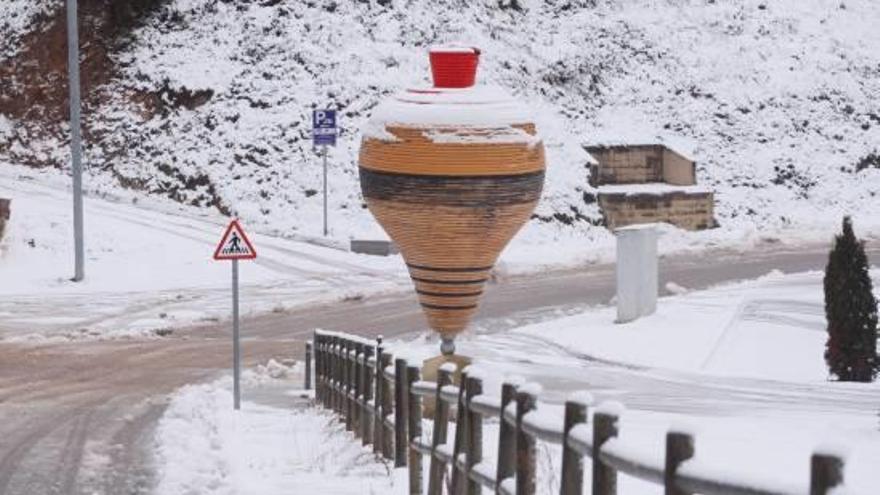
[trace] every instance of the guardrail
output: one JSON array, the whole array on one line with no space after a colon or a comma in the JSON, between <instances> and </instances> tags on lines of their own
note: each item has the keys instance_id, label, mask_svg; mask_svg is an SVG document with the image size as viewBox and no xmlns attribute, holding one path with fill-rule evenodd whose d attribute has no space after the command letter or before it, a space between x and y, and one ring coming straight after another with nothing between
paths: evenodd
<instances>
[{"instance_id":1,"label":"guardrail","mask_svg":"<svg viewBox=\"0 0 880 495\"><path fill-rule=\"evenodd\" d=\"M696 461L695 439L686 431L670 430L666 435L664 460L642 455L619 435L620 406L610 403L602 404L593 412L591 425L588 411L591 401L587 393L566 402L562 419L551 416L536 397L540 387L535 384L503 383L498 397L483 392L483 380L472 368L462 371L459 387L453 383L454 367L441 366L436 382L422 381L420 368L387 352L380 336L375 342L342 333L317 331L307 352L314 352L316 401L340 415L348 430L397 467L409 467L409 494L423 494L423 457L429 457L428 495L440 495L445 491L452 494L479 494L483 486L499 494L532 495L536 493L536 440L562 446L561 495L581 495L584 489L585 458L591 459L592 495L616 495L618 472L663 486L666 495L793 495L798 494L825 495L843 484L843 460L833 455L815 452L811 459L808 488L799 490L783 487L752 486L734 476L716 477ZM483 458L483 418L499 419L498 454L494 464ZM430 441L423 438L422 398L434 399L433 429ZM454 407L456 429L450 446L447 433Z\"/></svg>"}]
</instances>

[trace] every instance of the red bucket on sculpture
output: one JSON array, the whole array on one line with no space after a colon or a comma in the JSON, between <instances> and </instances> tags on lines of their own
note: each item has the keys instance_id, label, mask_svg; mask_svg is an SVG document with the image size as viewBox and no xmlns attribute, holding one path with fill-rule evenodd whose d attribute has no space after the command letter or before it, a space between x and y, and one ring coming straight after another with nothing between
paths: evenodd
<instances>
[{"instance_id":1,"label":"red bucket on sculpture","mask_svg":"<svg viewBox=\"0 0 880 495\"><path fill-rule=\"evenodd\" d=\"M485 285L502 250L529 219L541 195L544 180L545 158L543 143L538 136L530 112L500 88L474 84L480 50L473 48L452 47L431 49L430 54L435 87L404 90L378 105L364 130L359 159L360 186L368 208L398 247L406 262L428 324L442 337L441 352L448 358L454 353L454 337L465 329L477 309Z\"/></svg>"},{"instance_id":2,"label":"red bucket on sculpture","mask_svg":"<svg viewBox=\"0 0 880 495\"><path fill-rule=\"evenodd\" d=\"M435 88L466 88L474 86L480 53L480 49L469 47L438 47L432 48L429 54L433 80Z\"/></svg>"}]
</instances>

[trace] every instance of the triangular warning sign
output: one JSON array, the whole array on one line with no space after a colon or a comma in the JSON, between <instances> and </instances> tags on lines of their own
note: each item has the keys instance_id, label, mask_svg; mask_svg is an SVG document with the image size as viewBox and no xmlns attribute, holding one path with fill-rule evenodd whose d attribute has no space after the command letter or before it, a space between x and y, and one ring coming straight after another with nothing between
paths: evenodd
<instances>
[{"instance_id":1,"label":"triangular warning sign","mask_svg":"<svg viewBox=\"0 0 880 495\"><path fill-rule=\"evenodd\" d=\"M253 259L257 256L256 251L237 220L233 220L229 225L216 249L213 258L217 260Z\"/></svg>"}]
</instances>

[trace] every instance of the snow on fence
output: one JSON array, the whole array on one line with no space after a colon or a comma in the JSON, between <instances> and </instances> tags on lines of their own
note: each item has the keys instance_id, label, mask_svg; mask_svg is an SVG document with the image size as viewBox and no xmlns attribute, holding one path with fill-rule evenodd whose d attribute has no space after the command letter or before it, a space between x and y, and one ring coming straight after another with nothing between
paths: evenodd
<instances>
[{"instance_id":1,"label":"snow on fence","mask_svg":"<svg viewBox=\"0 0 880 495\"><path fill-rule=\"evenodd\" d=\"M714 478L696 462L694 438L687 432L671 430L666 435L665 460L641 453L619 435L620 408L608 403L598 406L589 425L589 397L574 398L566 402L563 424L557 424L554 417L542 413L536 394L538 387L527 384L503 383L499 397L484 393L482 379L466 369L461 376L462 387L452 384L453 369L441 367L436 382L421 381L421 367L393 357L383 346L381 336L375 342L343 333L315 331L313 343L307 346L307 361L314 352L316 401L340 415L348 430L397 467L409 467L409 494L423 494L423 460L429 458L428 495L442 495L444 479L451 479L448 494L478 494L484 486L499 494L532 495L536 492L536 441L540 440L562 446L561 495L582 494L585 468L592 469L592 495L616 495L618 472L664 486L666 495L794 495L792 491L746 484L741 477ZM814 453L810 468L809 495L826 495L843 485L843 461L838 456ZM493 416L500 420L496 463L483 458L482 420ZM435 402L431 439L422 437L422 398L432 398ZM454 406L456 426L451 446L447 434ZM585 456L593 460L589 465L584 462Z\"/></svg>"}]
</instances>

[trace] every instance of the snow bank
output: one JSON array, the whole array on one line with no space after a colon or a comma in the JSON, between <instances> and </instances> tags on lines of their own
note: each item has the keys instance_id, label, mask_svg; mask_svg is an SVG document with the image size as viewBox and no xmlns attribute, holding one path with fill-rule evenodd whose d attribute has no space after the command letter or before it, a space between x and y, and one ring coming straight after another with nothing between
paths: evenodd
<instances>
[{"instance_id":1,"label":"snow bank","mask_svg":"<svg viewBox=\"0 0 880 495\"><path fill-rule=\"evenodd\" d=\"M405 493L406 471L397 469L390 477L387 466L376 461L371 449L362 447L330 413L310 408L295 410L265 406L245 401L240 412L232 411L231 380L225 379L211 384L188 386L176 393L159 423L156 435L156 454L159 471L158 494L166 495L191 494L298 493L359 494Z\"/></svg>"}]
</instances>

